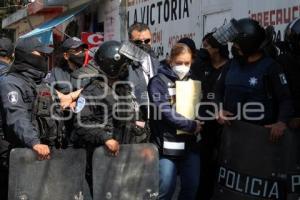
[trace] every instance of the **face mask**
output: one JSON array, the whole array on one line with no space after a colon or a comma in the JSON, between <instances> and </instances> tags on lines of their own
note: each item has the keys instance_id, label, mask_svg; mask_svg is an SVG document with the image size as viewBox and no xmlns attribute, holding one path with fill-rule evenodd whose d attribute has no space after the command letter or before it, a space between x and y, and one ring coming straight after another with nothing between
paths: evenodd
<instances>
[{"instance_id":1,"label":"face mask","mask_svg":"<svg viewBox=\"0 0 300 200\"><path fill-rule=\"evenodd\" d=\"M36 81L34 82L39 82L45 77L48 72L48 66L47 57L35 55L35 54L25 52L20 50L16 50L15 54L16 58L13 65L11 66L9 70L10 72L21 71L30 71L34 70L34 77L31 77Z\"/></svg>"},{"instance_id":2,"label":"face mask","mask_svg":"<svg viewBox=\"0 0 300 200\"><path fill-rule=\"evenodd\" d=\"M79 68L83 66L85 59L85 54L83 53L81 53L77 55L71 54L70 53L69 60L69 61L75 64L77 68L78 67Z\"/></svg>"},{"instance_id":3,"label":"face mask","mask_svg":"<svg viewBox=\"0 0 300 200\"><path fill-rule=\"evenodd\" d=\"M246 57L242 55L240 55L239 51L236 47L232 46L231 51L232 54L234 58L238 61L240 65L244 65L247 64L247 57Z\"/></svg>"},{"instance_id":4,"label":"face mask","mask_svg":"<svg viewBox=\"0 0 300 200\"><path fill-rule=\"evenodd\" d=\"M45 76L48 72L48 57L33 55L34 54L29 54L31 55L30 60L33 62L31 63L33 67L34 67L45 74Z\"/></svg>"},{"instance_id":5,"label":"face mask","mask_svg":"<svg viewBox=\"0 0 300 200\"><path fill-rule=\"evenodd\" d=\"M180 80L181 80L187 75L190 70L190 66L180 65L177 65L173 66L172 70L176 73Z\"/></svg>"},{"instance_id":6,"label":"face mask","mask_svg":"<svg viewBox=\"0 0 300 200\"><path fill-rule=\"evenodd\" d=\"M150 45L148 44L138 44L137 46L143 50L148 53L151 53L152 50Z\"/></svg>"},{"instance_id":7,"label":"face mask","mask_svg":"<svg viewBox=\"0 0 300 200\"><path fill-rule=\"evenodd\" d=\"M210 59L210 56L208 50L204 48L200 48L199 52L199 56L202 60L207 61L211 60Z\"/></svg>"}]
</instances>

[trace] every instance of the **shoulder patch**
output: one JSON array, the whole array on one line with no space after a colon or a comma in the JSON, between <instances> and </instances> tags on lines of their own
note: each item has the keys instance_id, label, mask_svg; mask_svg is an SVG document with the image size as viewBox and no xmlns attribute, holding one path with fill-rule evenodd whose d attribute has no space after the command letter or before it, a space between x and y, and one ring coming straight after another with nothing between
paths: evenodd
<instances>
[{"instance_id":1,"label":"shoulder patch","mask_svg":"<svg viewBox=\"0 0 300 200\"><path fill-rule=\"evenodd\" d=\"M13 104L17 104L18 100L19 97L17 92L16 91L12 91L8 93L8 98L9 102Z\"/></svg>"},{"instance_id":2,"label":"shoulder patch","mask_svg":"<svg viewBox=\"0 0 300 200\"><path fill-rule=\"evenodd\" d=\"M73 112L78 113L84 108L84 107L86 103L86 99L84 97L80 96L77 101L75 111Z\"/></svg>"}]
</instances>

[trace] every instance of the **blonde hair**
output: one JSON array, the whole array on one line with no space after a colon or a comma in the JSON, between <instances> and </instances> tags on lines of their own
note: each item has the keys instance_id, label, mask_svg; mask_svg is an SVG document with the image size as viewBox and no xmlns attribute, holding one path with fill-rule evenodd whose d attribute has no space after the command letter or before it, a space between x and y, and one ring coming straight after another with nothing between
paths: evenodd
<instances>
[{"instance_id":1,"label":"blonde hair","mask_svg":"<svg viewBox=\"0 0 300 200\"><path fill-rule=\"evenodd\" d=\"M167 59L167 63L170 64L175 58L181 54L188 53L192 56L192 62L195 56L192 51L186 44L182 43L176 43L172 48L170 52L170 56Z\"/></svg>"}]
</instances>

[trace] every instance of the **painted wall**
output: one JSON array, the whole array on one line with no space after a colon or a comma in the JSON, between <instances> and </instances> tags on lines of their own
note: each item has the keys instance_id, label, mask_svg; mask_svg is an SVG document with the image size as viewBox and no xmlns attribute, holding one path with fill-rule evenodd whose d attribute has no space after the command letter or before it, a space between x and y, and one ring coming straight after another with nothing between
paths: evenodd
<instances>
[{"instance_id":1,"label":"painted wall","mask_svg":"<svg viewBox=\"0 0 300 200\"><path fill-rule=\"evenodd\" d=\"M273 25L278 35L283 38L284 31L288 23L294 19L300 16L300 0L242 0L244 1L235 0L236 3L233 4L233 14L236 18L247 17L251 17L255 19L261 23L261 25L265 26Z\"/></svg>"},{"instance_id":2,"label":"painted wall","mask_svg":"<svg viewBox=\"0 0 300 200\"><path fill-rule=\"evenodd\" d=\"M120 13L119 15L120 9L120 0L100 0L98 3L98 12L97 10L98 18L98 22L104 22L104 41L111 40L120 40L120 32L121 34L120 25Z\"/></svg>"},{"instance_id":3,"label":"painted wall","mask_svg":"<svg viewBox=\"0 0 300 200\"><path fill-rule=\"evenodd\" d=\"M135 21L143 22L149 25L153 35L153 48L162 60L167 55L173 45L182 37L191 37L195 42L198 49L201 44L201 40L204 34L228 22L233 17L237 19L245 17L251 17L257 20L264 26L273 25L278 34L282 39L285 28L290 21L300 16L300 0L127 0L126 14L127 20L127 25L131 25ZM97 16L105 22L105 40L114 39L120 40L120 35L122 36L127 33L128 26L124 26L124 22L120 18L120 0L103 0L101 4L101 13Z\"/></svg>"},{"instance_id":4,"label":"painted wall","mask_svg":"<svg viewBox=\"0 0 300 200\"><path fill-rule=\"evenodd\" d=\"M128 18L128 24L131 25L136 21L145 23L149 25L151 30L153 34L153 48L156 53L161 59L166 57L169 52L171 47L182 37L188 37L196 41L199 48L199 42L201 38L201 28L200 1L192 0L158 0L156 1L128 1L128 10L127 14Z\"/></svg>"}]
</instances>

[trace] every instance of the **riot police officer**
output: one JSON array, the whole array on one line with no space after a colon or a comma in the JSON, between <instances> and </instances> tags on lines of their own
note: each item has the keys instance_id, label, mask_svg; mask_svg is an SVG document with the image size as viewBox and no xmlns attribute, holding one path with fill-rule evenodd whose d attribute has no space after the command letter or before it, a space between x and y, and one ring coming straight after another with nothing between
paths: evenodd
<instances>
[{"instance_id":1,"label":"riot police officer","mask_svg":"<svg viewBox=\"0 0 300 200\"><path fill-rule=\"evenodd\" d=\"M130 64L130 60L119 52L122 44L116 41L109 41L102 44L95 54L94 60L85 68L82 68L80 74L84 74L91 76L90 81L82 91L77 101L75 112L77 114L77 118L75 121L75 129L72 134L72 141L79 146L84 146L88 145L97 146L105 144L109 140L107 146L113 153L117 153L118 147L117 142L126 143L131 140L130 138L132 133L139 132L133 130L132 126L138 128L133 122L139 117L141 111L138 108L137 100L134 97L130 82L126 81L128 74L128 65ZM92 123L96 125L95 127L89 127L85 125ZM99 129L98 125L105 123L105 127ZM106 107L106 113L104 113L103 103ZM116 136L112 133L121 133ZM114 142L110 141L113 139L116 141ZM108 145L110 143L114 145ZM122 110L127 110L123 112Z\"/></svg>"},{"instance_id":2,"label":"riot police officer","mask_svg":"<svg viewBox=\"0 0 300 200\"><path fill-rule=\"evenodd\" d=\"M82 42L79 38L73 37L65 40L62 44L60 48L62 52L61 53L61 59L59 59L58 66L54 67L51 72L50 76L48 80L57 92L60 99L61 106L65 109L65 108L72 107L71 103L77 99L82 89L83 85L78 85L79 81L78 75L81 67L83 67L85 60L85 52L88 46ZM70 132L74 129L73 124L72 113L68 110L64 110L64 114L65 118L70 120L65 120L65 129L66 137L68 140ZM83 83L83 81L80 82Z\"/></svg>"},{"instance_id":3,"label":"riot police officer","mask_svg":"<svg viewBox=\"0 0 300 200\"><path fill-rule=\"evenodd\" d=\"M47 73L48 69L48 64L47 62L48 54L52 53L53 49L43 44L36 38L26 38L18 40L15 50L15 61L8 73L1 81L0 88L1 101L0 105L3 122L3 128L6 138L10 143L12 147L27 147L33 149L37 154L40 159L49 159L50 155L50 150L48 146L41 143L38 129L34 125L32 116L34 99L36 95L32 86L40 83Z\"/></svg>"},{"instance_id":4,"label":"riot police officer","mask_svg":"<svg viewBox=\"0 0 300 200\"><path fill-rule=\"evenodd\" d=\"M81 42L82 41L78 38L74 37L73 38L69 38L64 41L61 47L62 54L62 58L59 61L58 66L54 67L51 73L49 81L50 82L54 84L55 89L64 94L68 94L75 91L80 89L77 84L77 79L75 75L77 70L81 68L84 64L85 60L85 52L87 48L87 45Z\"/></svg>"},{"instance_id":5,"label":"riot police officer","mask_svg":"<svg viewBox=\"0 0 300 200\"><path fill-rule=\"evenodd\" d=\"M82 147L86 148L88 152L87 169L86 177L91 188L92 178L91 174L92 158L94 148L100 146L104 145L112 155L116 156L119 152L120 145L126 136L125 132L130 122L126 120L132 116L131 113L125 112L120 112L120 109L130 109L132 103L130 86L122 82L117 82L125 79L128 75L128 66L127 58L119 53L121 43L116 41L107 41L101 45L95 54L94 60L90 62L87 67L81 69L81 74L85 74L90 77L89 82L83 89L77 101L76 106L74 111L76 115L74 122L74 129L71 135L71 140L75 147ZM118 100L122 102L121 104L118 104Z\"/></svg>"},{"instance_id":6,"label":"riot police officer","mask_svg":"<svg viewBox=\"0 0 300 200\"><path fill-rule=\"evenodd\" d=\"M271 129L270 139L274 141L278 140L283 134L287 123L292 116L293 110L290 93L285 75L279 65L271 58L264 55L263 50L263 45L266 38L265 32L258 22L254 20L245 18L237 21L237 28L239 32L233 41L232 53L234 57L229 66L223 70L221 77L219 78L218 97L223 104L223 108L218 119L219 123L223 124L230 123L228 118L234 114L234 119L238 119L252 123L262 125ZM248 112L247 109L253 109Z\"/></svg>"},{"instance_id":7,"label":"riot police officer","mask_svg":"<svg viewBox=\"0 0 300 200\"><path fill-rule=\"evenodd\" d=\"M118 81L121 73L127 67L124 56L121 56L118 51L121 45L118 41L109 41L101 45L94 58L95 62L91 62L86 69L82 69L91 76L96 75L100 75L96 78L91 78L90 83L82 91L77 101L75 112L79 116L75 121L75 128L72 134L72 140L76 146L93 146L106 145L112 153L117 154L119 149L119 143L116 139L114 134L113 115L112 111L115 101L112 95L112 84L116 81ZM107 108L103 108L100 103L104 104ZM103 123L103 129L98 127ZM108 88L110 92L105 93ZM105 113L105 109L107 109L108 113Z\"/></svg>"},{"instance_id":8,"label":"riot police officer","mask_svg":"<svg viewBox=\"0 0 300 200\"><path fill-rule=\"evenodd\" d=\"M298 79L299 79L300 73L300 18L298 18L293 21L289 23L285 31L285 43L286 49L279 55L278 60L281 65L282 65L287 77L287 80L289 84L289 88L290 88L294 106L295 108L295 118L292 122L291 124L293 127L300 128L300 119L299 121L300 115L300 83Z\"/></svg>"},{"instance_id":9,"label":"riot police officer","mask_svg":"<svg viewBox=\"0 0 300 200\"><path fill-rule=\"evenodd\" d=\"M8 146L9 146L8 142L4 140L4 136L2 128L2 123L1 121L0 138L0 199L6 199L7 193L8 187L7 189L8 177L8 153L9 155ZM2 77L8 70L13 59L14 48L13 44L10 39L3 37L4 38L0 38L0 77Z\"/></svg>"}]
</instances>

